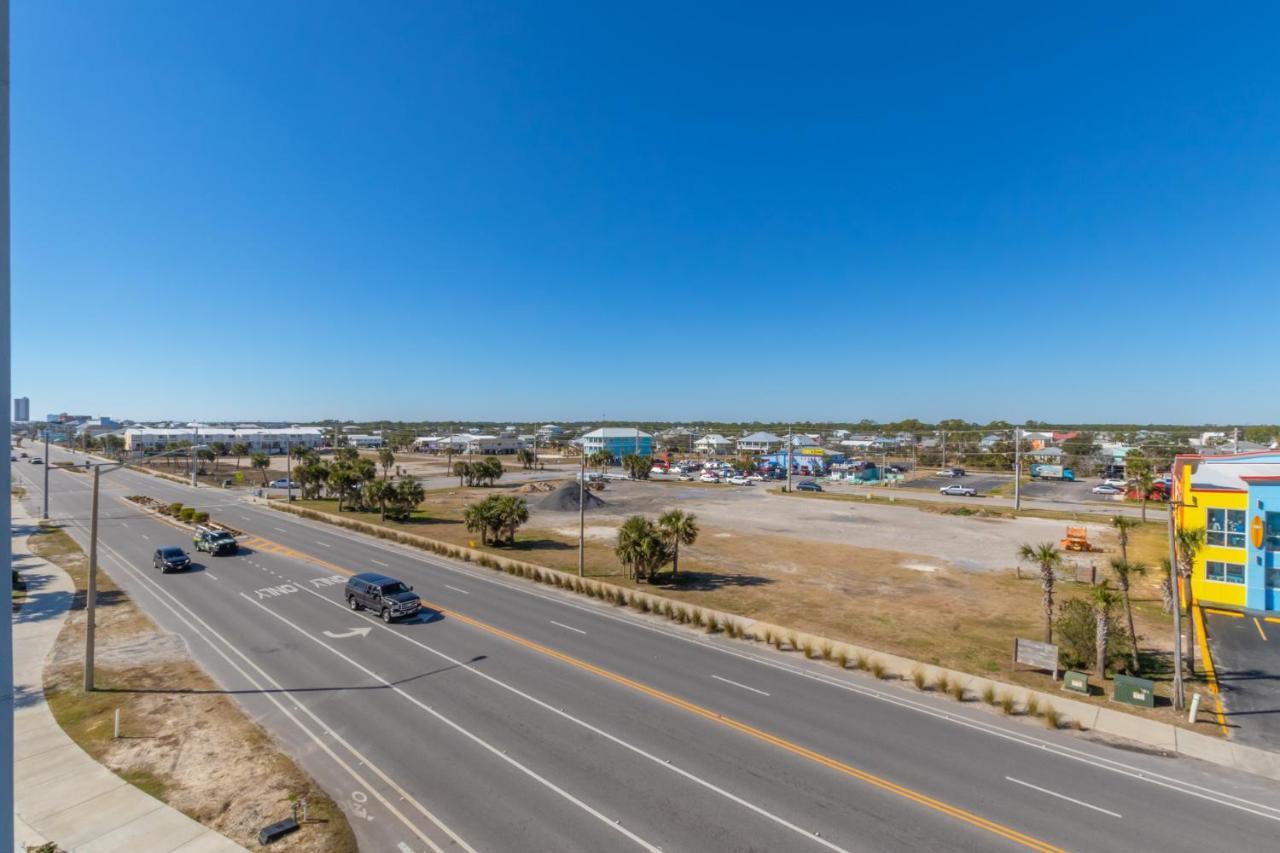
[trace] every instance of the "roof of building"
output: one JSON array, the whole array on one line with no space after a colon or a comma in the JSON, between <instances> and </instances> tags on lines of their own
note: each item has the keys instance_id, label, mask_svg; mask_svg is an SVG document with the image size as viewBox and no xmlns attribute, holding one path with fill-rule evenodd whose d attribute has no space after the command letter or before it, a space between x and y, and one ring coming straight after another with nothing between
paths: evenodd
<instances>
[{"instance_id":1,"label":"roof of building","mask_svg":"<svg viewBox=\"0 0 1280 853\"><path fill-rule=\"evenodd\" d=\"M1187 464L1192 466L1191 485L1193 489L1246 491L1248 487L1247 481L1258 478L1272 478L1280 476L1280 451L1271 450L1262 452L1227 456L1178 456L1175 461L1175 470Z\"/></svg>"},{"instance_id":2,"label":"roof of building","mask_svg":"<svg viewBox=\"0 0 1280 853\"><path fill-rule=\"evenodd\" d=\"M582 439L593 438L635 438L638 436L642 438L653 438L650 434L633 428L619 427L606 427L602 428L598 428L581 436Z\"/></svg>"},{"instance_id":3,"label":"roof of building","mask_svg":"<svg viewBox=\"0 0 1280 853\"><path fill-rule=\"evenodd\" d=\"M762 431L758 431L749 435L743 436L737 440L741 442L762 443L777 443L785 441L782 438L772 433Z\"/></svg>"},{"instance_id":4,"label":"roof of building","mask_svg":"<svg viewBox=\"0 0 1280 853\"><path fill-rule=\"evenodd\" d=\"M707 434L694 443L719 444L731 444L730 440L719 434Z\"/></svg>"}]
</instances>

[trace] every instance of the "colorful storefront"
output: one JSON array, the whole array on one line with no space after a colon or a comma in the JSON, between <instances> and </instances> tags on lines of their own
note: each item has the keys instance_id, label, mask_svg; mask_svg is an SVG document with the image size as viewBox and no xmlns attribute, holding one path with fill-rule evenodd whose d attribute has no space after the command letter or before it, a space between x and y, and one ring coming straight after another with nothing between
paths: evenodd
<instances>
[{"instance_id":1,"label":"colorful storefront","mask_svg":"<svg viewBox=\"0 0 1280 853\"><path fill-rule=\"evenodd\" d=\"M1280 611L1280 450L1230 456L1179 456L1174 463L1175 501L1179 502L1176 520L1181 527L1205 530L1205 541L1195 559L1192 575L1192 591L1197 602L1264 611Z\"/></svg>"}]
</instances>

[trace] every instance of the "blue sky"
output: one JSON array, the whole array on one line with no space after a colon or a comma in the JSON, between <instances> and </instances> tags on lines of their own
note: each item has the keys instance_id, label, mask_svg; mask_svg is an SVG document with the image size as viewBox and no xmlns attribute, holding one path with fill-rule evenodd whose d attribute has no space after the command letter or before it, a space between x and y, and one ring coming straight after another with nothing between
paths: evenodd
<instances>
[{"instance_id":1,"label":"blue sky","mask_svg":"<svg viewBox=\"0 0 1280 853\"><path fill-rule=\"evenodd\" d=\"M800 419L995 418L1061 421L1274 422L1280 274L1280 14L1273 5L1162 4L1158 7L987 5L981 14L950 4L915 4L898 12L840 4L744 9L742 4L673 4L621 10L607 4L26 2L13 4L13 392L30 396L34 415L63 410L135 418Z\"/></svg>"}]
</instances>

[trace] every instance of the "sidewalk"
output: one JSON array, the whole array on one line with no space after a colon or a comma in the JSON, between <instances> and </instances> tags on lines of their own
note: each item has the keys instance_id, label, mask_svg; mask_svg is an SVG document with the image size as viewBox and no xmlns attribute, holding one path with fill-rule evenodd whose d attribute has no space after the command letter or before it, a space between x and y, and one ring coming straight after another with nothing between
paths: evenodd
<instances>
[{"instance_id":1,"label":"sidewalk","mask_svg":"<svg viewBox=\"0 0 1280 853\"><path fill-rule=\"evenodd\" d=\"M69 853L103 853L126 850L135 853L225 853L244 848L128 784L93 759L69 738L57 723L44 700L42 678L45 662L66 617L74 592L70 577L61 569L30 553L26 534L35 524L15 501L13 560L27 584L28 597L20 612L13 614L15 849L20 851L52 841Z\"/></svg>"}]
</instances>

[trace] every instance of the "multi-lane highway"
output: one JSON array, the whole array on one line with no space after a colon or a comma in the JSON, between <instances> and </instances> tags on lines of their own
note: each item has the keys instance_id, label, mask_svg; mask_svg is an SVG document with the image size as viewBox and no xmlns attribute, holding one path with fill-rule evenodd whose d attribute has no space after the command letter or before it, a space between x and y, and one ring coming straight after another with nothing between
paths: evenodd
<instances>
[{"instance_id":1,"label":"multi-lane highway","mask_svg":"<svg viewBox=\"0 0 1280 853\"><path fill-rule=\"evenodd\" d=\"M125 469L103 477L101 564L163 628L183 635L195 656L345 807L366 850L797 850L1205 850L1228 843L1240 850L1275 849L1280 835L1280 785L1219 767L1048 731L963 705L719 637L706 636L623 610L242 502L234 493L186 487ZM122 500L131 493L202 507L251 536L239 557L199 557L193 572L163 576L150 569L150 553L161 544L191 545L183 533ZM376 570L411 582L435 612L412 623L389 625L344 608L341 589L347 573ZM90 477L56 470L50 473L51 513L86 544ZM38 515L42 471L22 460L12 467L30 508Z\"/></svg>"}]
</instances>

